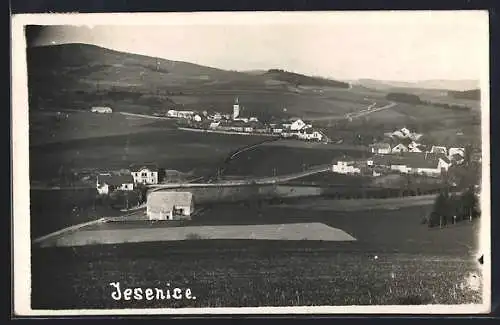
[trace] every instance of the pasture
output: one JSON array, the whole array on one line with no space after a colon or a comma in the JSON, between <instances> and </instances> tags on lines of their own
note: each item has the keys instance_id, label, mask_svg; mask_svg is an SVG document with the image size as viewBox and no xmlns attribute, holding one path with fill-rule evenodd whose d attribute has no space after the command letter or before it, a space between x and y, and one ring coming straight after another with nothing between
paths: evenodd
<instances>
[{"instance_id":1,"label":"pasture","mask_svg":"<svg viewBox=\"0 0 500 325\"><path fill-rule=\"evenodd\" d=\"M258 177L289 174L303 171L314 166L329 164L335 159L347 155L353 157L361 157L363 153L358 150L323 150L320 146L319 149L313 148L290 147L290 146L283 147L275 145L264 145L242 152L225 164L223 175L230 175L247 176L252 175Z\"/></svg>"},{"instance_id":2,"label":"pasture","mask_svg":"<svg viewBox=\"0 0 500 325\"><path fill-rule=\"evenodd\" d=\"M167 128L156 127L144 132L92 137L37 146L30 148L30 174L32 180L46 180L57 177L61 168L68 170L90 169L101 170L126 168L132 163L156 162L160 167L186 172L193 172L198 175L213 174L216 168L229 153L240 147L262 141L262 137L257 138L248 136L212 134L202 134Z\"/></svg>"}]
</instances>

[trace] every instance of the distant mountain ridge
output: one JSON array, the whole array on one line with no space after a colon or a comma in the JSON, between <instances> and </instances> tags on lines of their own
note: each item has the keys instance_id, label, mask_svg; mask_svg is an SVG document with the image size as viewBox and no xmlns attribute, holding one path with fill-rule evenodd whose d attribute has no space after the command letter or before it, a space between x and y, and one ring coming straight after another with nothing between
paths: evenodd
<instances>
[{"instance_id":1,"label":"distant mountain ridge","mask_svg":"<svg viewBox=\"0 0 500 325\"><path fill-rule=\"evenodd\" d=\"M403 88L426 89L449 91L463 91L479 89L480 85L478 80L444 80L440 79L432 80L425 80L414 82L392 81L369 79L360 79L351 81L355 84L370 88L381 90L385 90L395 88Z\"/></svg>"}]
</instances>

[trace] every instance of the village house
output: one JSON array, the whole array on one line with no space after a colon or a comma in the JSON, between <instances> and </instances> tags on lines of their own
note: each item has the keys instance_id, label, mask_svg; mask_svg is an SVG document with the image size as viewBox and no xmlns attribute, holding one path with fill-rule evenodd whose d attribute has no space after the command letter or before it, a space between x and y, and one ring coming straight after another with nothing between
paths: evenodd
<instances>
[{"instance_id":1,"label":"village house","mask_svg":"<svg viewBox=\"0 0 500 325\"><path fill-rule=\"evenodd\" d=\"M356 165L354 161L350 159L346 158L342 158L337 161L332 167L332 171L335 173L344 174L360 174L362 170L358 167L354 165Z\"/></svg>"},{"instance_id":2,"label":"village house","mask_svg":"<svg viewBox=\"0 0 500 325\"><path fill-rule=\"evenodd\" d=\"M157 191L149 194L147 200L146 214L149 220L187 220L191 219L191 216L194 211L194 200L191 192L163 191Z\"/></svg>"},{"instance_id":3,"label":"village house","mask_svg":"<svg viewBox=\"0 0 500 325\"><path fill-rule=\"evenodd\" d=\"M135 184L158 184L159 180L158 179L158 172L159 170L157 165L153 164L144 164L140 165L136 164L130 165L130 170Z\"/></svg>"},{"instance_id":4,"label":"village house","mask_svg":"<svg viewBox=\"0 0 500 325\"><path fill-rule=\"evenodd\" d=\"M393 148L391 149L392 153L397 153L408 152L408 147L401 143L397 145Z\"/></svg>"},{"instance_id":5,"label":"village house","mask_svg":"<svg viewBox=\"0 0 500 325\"><path fill-rule=\"evenodd\" d=\"M372 144L370 147L370 151L373 153L378 154L390 154L391 152L391 148L390 144L386 143L379 142L379 143Z\"/></svg>"},{"instance_id":6,"label":"village house","mask_svg":"<svg viewBox=\"0 0 500 325\"><path fill-rule=\"evenodd\" d=\"M112 113L112 109L109 107L92 107L91 110L91 112L95 113L108 114Z\"/></svg>"},{"instance_id":7,"label":"village house","mask_svg":"<svg viewBox=\"0 0 500 325\"><path fill-rule=\"evenodd\" d=\"M414 141L412 141L408 146L409 152L414 152L418 153L423 152L422 147L422 146Z\"/></svg>"},{"instance_id":8,"label":"village house","mask_svg":"<svg viewBox=\"0 0 500 325\"><path fill-rule=\"evenodd\" d=\"M109 174L98 174L96 181L96 187L98 194L103 195L107 195L114 191L120 190L121 191L133 191L134 187L134 181L132 175L113 175Z\"/></svg>"},{"instance_id":9,"label":"village house","mask_svg":"<svg viewBox=\"0 0 500 325\"><path fill-rule=\"evenodd\" d=\"M322 141L324 137L324 134L321 132L317 130L315 130L311 128L306 128L308 129L303 129L297 132L297 135L299 139L303 140L307 140Z\"/></svg>"},{"instance_id":10,"label":"village house","mask_svg":"<svg viewBox=\"0 0 500 325\"><path fill-rule=\"evenodd\" d=\"M294 131L298 131L304 129L306 127L306 123L300 119L295 119L290 125L290 130Z\"/></svg>"}]
</instances>

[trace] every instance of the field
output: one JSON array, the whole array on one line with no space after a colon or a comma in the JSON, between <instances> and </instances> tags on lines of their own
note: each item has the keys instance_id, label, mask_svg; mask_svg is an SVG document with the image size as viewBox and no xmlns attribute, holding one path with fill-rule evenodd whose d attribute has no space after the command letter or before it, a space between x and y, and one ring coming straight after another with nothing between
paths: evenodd
<instances>
[{"instance_id":1,"label":"field","mask_svg":"<svg viewBox=\"0 0 500 325\"><path fill-rule=\"evenodd\" d=\"M101 204L96 199L96 190L91 188L86 190L34 190L30 191L30 219L31 237L32 239L66 227L96 219L105 216L115 216L124 213Z\"/></svg>"},{"instance_id":2,"label":"field","mask_svg":"<svg viewBox=\"0 0 500 325\"><path fill-rule=\"evenodd\" d=\"M258 177L289 174L299 172L312 167L320 165L331 164L335 158L339 158L345 155L353 157L361 157L363 153L358 150L324 150L320 147L316 148L278 147L280 146L261 146L242 152L227 163L224 168L224 175L235 175L244 176L253 175Z\"/></svg>"},{"instance_id":3,"label":"field","mask_svg":"<svg viewBox=\"0 0 500 325\"><path fill-rule=\"evenodd\" d=\"M117 308L224 307L327 305L411 304L444 304L481 303L480 293L465 288L461 289L461 285L469 274L477 271L475 264L466 258L377 253L378 259L374 259L375 254L362 251L340 251L333 245L326 248L316 247L288 250L276 248L284 245L280 242L235 243L226 241L222 246L234 248L226 250L213 244L203 244L207 249L190 250L162 244L138 244L120 246L72 248L59 248L36 253L33 261L32 308L48 309ZM129 301L114 301L111 297L111 282L120 282L122 287L163 288L190 288L197 300ZM41 267L40 263L53 265L52 269Z\"/></svg>"},{"instance_id":4,"label":"field","mask_svg":"<svg viewBox=\"0 0 500 325\"><path fill-rule=\"evenodd\" d=\"M136 127L109 121L106 115L98 116L99 129L108 131L99 131L97 135L90 131L86 132L89 128L90 113L79 113L85 118L60 122L69 124L67 132L59 134L59 141L37 145L30 148L30 175L32 180L49 180L58 177L61 169L117 169L126 168L132 163L156 162L160 167L187 172L196 170L202 174L206 172L213 173L217 165L221 163L226 156L237 148L262 141L263 137L231 136L216 134L205 134L201 136L197 133L177 130L157 121L149 125L143 125ZM72 134L79 139L65 138L67 133ZM80 126L82 131L74 131L75 126ZM51 125L47 125L44 133L50 130Z\"/></svg>"},{"instance_id":5,"label":"field","mask_svg":"<svg viewBox=\"0 0 500 325\"><path fill-rule=\"evenodd\" d=\"M461 285L470 273L479 273L478 264L474 262L474 247L477 224L473 223L441 229L432 229L420 224L422 210L418 207L406 208L398 211L374 210L352 213L325 211L304 211L293 209L268 207L257 211L249 207L229 205L212 210L190 224L255 224L257 218L259 224L281 222L321 222L343 230L356 238L355 242L211 240L191 240L169 243L143 243L67 248L63 247L36 249L32 252L32 307L37 308L102 308L256 306L331 305L374 304L450 304L480 302L480 294ZM122 287L170 287L190 288L197 300L129 301L116 302L111 297L110 282L120 282ZM47 262L54 267L47 268Z\"/></svg>"}]
</instances>

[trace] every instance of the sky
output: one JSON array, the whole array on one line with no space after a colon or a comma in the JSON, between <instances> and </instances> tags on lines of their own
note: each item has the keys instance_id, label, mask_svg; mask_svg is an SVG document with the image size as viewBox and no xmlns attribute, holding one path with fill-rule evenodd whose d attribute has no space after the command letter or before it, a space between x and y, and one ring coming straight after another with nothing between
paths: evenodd
<instances>
[{"instance_id":1,"label":"sky","mask_svg":"<svg viewBox=\"0 0 500 325\"><path fill-rule=\"evenodd\" d=\"M335 12L287 14L281 13L260 14L256 13L202 14L153 14L149 16L132 15L126 16L89 16L69 14L65 17L40 20L40 25L50 24L29 41L29 46L71 43L88 43L120 51L135 53L179 61L185 61L225 69L237 71L277 68L300 73L344 80L367 78L383 80L414 81L434 79L458 80L465 79L479 80L487 65L488 57L488 17L484 12L472 11L438 12Z\"/></svg>"}]
</instances>

